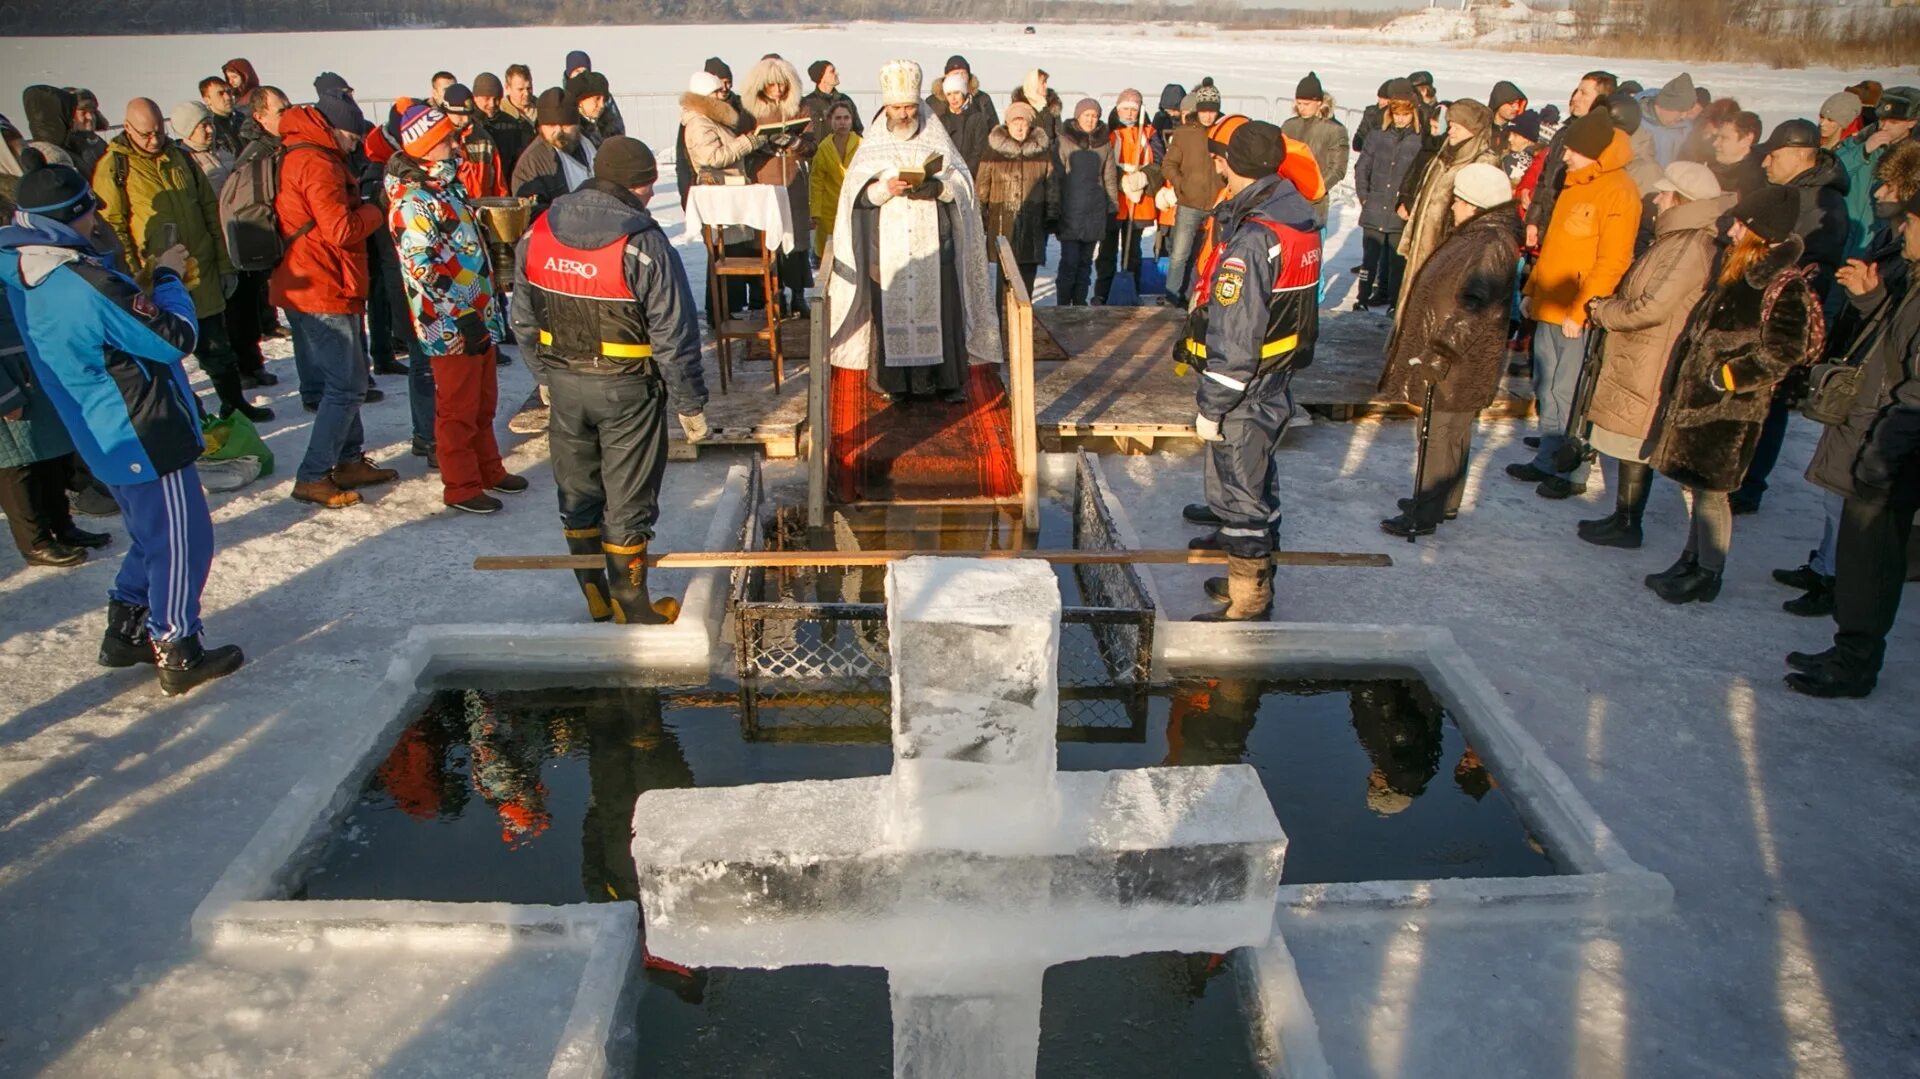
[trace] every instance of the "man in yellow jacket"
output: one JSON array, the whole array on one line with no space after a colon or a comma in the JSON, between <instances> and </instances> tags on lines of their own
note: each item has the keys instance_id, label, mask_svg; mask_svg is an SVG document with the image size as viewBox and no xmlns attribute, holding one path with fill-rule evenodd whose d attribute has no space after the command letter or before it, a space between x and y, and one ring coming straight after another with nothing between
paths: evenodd
<instances>
[{"instance_id":1,"label":"man in yellow jacket","mask_svg":"<svg viewBox=\"0 0 1920 1079\"><path fill-rule=\"evenodd\" d=\"M148 98L129 101L122 133L110 141L90 180L103 208L100 213L119 237L131 274L144 281L154 260L168 246L164 239L170 225L191 258L184 276L198 318L198 334L193 353L217 391L222 416L238 411L257 423L273 418L272 410L249 405L241 385L239 363L227 334L224 311L240 280L231 262L219 218L217 191L184 149L167 135L159 106Z\"/></svg>"},{"instance_id":2,"label":"man in yellow jacket","mask_svg":"<svg viewBox=\"0 0 1920 1079\"><path fill-rule=\"evenodd\" d=\"M1626 133L1615 129L1609 109L1597 108L1569 123L1564 143L1567 169L1535 266L1523 292L1523 313L1536 320L1533 381L1540 429L1539 449L1532 461L1507 465L1507 473L1517 479L1537 483L1536 494L1558 500L1585 492L1588 462L1583 452L1570 470L1561 471L1554 459L1567 437L1567 427L1583 364L1587 338L1588 304L1612 294L1631 264L1642 209L1638 189L1624 169L1633 156Z\"/></svg>"}]
</instances>

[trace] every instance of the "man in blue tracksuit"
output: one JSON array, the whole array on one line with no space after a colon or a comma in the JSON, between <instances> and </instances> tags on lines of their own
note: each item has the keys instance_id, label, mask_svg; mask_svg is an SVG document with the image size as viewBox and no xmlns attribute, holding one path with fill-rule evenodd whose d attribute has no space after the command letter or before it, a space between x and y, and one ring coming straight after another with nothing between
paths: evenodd
<instances>
[{"instance_id":1,"label":"man in blue tracksuit","mask_svg":"<svg viewBox=\"0 0 1920 1079\"><path fill-rule=\"evenodd\" d=\"M33 375L55 407L89 469L108 486L120 508L132 542L111 590L100 663L115 668L157 662L162 692L173 696L238 669L244 658L236 645L206 651L200 643L200 597L213 557L212 522L194 464L203 450L199 410L182 363L197 341L194 303L183 281L187 251L177 244L154 260L150 295L93 249L87 240L99 203L86 181L70 166L51 165L30 172L19 180L15 224L0 230L0 281L24 339Z\"/></svg>"},{"instance_id":2,"label":"man in blue tracksuit","mask_svg":"<svg viewBox=\"0 0 1920 1079\"><path fill-rule=\"evenodd\" d=\"M1234 115L1216 123L1209 133L1209 150L1216 170L1226 182L1225 197L1211 218L1213 247L1203 255L1185 333L1176 344L1176 359L1199 369L1196 427L1206 446L1204 505L1189 506L1184 514L1190 522L1217 526L1214 534L1191 542L1193 548L1225 550L1229 557L1229 576L1207 582L1208 595L1227 604L1223 611L1201 616L1204 621L1264 620L1272 606L1271 552L1281 515L1273 454L1292 414L1291 373L1310 364L1317 335L1321 248L1316 212L1289 180L1277 174L1287 152L1278 127Z\"/></svg>"}]
</instances>

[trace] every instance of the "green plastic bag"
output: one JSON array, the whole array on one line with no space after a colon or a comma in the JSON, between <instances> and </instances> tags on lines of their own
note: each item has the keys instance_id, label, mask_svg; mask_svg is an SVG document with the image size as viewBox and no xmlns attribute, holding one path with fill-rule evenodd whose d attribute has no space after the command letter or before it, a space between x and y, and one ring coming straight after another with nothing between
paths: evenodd
<instances>
[{"instance_id":1,"label":"green plastic bag","mask_svg":"<svg viewBox=\"0 0 1920 1079\"><path fill-rule=\"evenodd\" d=\"M202 458L210 460L225 460L240 457L254 457L260 459L260 477L271 475L274 464L273 455L250 420L242 414L236 412L223 417L209 416L203 420L202 430L206 445Z\"/></svg>"}]
</instances>

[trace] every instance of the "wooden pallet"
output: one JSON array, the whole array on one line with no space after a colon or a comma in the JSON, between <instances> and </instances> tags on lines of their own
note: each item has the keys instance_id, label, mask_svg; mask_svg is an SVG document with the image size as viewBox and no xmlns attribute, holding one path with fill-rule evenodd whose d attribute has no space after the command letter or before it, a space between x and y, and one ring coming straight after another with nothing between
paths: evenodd
<instances>
[{"instance_id":1,"label":"wooden pallet","mask_svg":"<svg viewBox=\"0 0 1920 1079\"><path fill-rule=\"evenodd\" d=\"M758 446L769 459L795 458L803 452L807 431L807 389L809 377L804 364L790 365L777 393L771 386L771 370L759 364L741 365L741 356L736 346L730 393L718 393L718 365L711 340L702 345L703 372L710 397L705 411L710 433L698 446L686 442L676 422L669 428L669 460L695 460L701 447ZM806 321L788 323L806 334ZM783 325L783 338L792 332Z\"/></svg>"}]
</instances>

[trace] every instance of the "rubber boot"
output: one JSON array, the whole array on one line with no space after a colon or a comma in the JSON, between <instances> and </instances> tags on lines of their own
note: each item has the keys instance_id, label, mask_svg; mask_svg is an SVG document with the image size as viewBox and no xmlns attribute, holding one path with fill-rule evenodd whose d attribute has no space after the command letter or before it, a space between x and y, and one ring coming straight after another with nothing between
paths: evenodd
<instances>
[{"instance_id":1,"label":"rubber boot","mask_svg":"<svg viewBox=\"0 0 1920 1079\"><path fill-rule=\"evenodd\" d=\"M614 616L609 595L609 579L605 568L591 569L575 569L574 575L584 595L590 616L594 622L607 622ZM568 552L573 555L601 555L601 529L594 527L582 529L564 529Z\"/></svg>"},{"instance_id":2,"label":"rubber boot","mask_svg":"<svg viewBox=\"0 0 1920 1079\"><path fill-rule=\"evenodd\" d=\"M210 376L220 403L220 416L227 416L237 411L253 422L259 423L273 420L274 414L270 408L252 406L247 402L238 371L230 369L220 374Z\"/></svg>"},{"instance_id":3,"label":"rubber boot","mask_svg":"<svg viewBox=\"0 0 1920 1079\"><path fill-rule=\"evenodd\" d=\"M98 658L99 665L116 668L158 663L146 623L148 608L110 599L108 607L106 625Z\"/></svg>"},{"instance_id":4,"label":"rubber boot","mask_svg":"<svg viewBox=\"0 0 1920 1079\"><path fill-rule=\"evenodd\" d=\"M679 611L678 601L667 597L655 603L649 597L646 582L647 570L645 558L647 544L633 546L602 544L606 560L612 620L619 624L658 625L676 621Z\"/></svg>"},{"instance_id":5,"label":"rubber boot","mask_svg":"<svg viewBox=\"0 0 1920 1079\"><path fill-rule=\"evenodd\" d=\"M1620 461L1615 512L1604 518L1579 522L1577 529L1579 538L1594 545L1630 549L1639 549L1643 542L1642 522L1651 487L1652 468L1644 463Z\"/></svg>"},{"instance_id":6,"label":"rubber boot","mask_svg":"<svg viewBox=\"0 0 1920 1079\"><path fill-rule=\"evenodd\" d=\"M201 684L227 675L238 669L245 662L242 650L236 645L223 646L209 651L203 648L198 636L188 636L173 641L155 642L160 683L163 694L173 696L183 694Z\"/></svg>"},{"instance_id":7,"label":"rubber boot","mask_svg":"<svg viewBox=\"0 0 1920 1079\"><path fill-rule=\"evenodd\" d=\"M1228 567L1228 603L1223 610L1200 615L1193 620L1201 622L1265 621L1271 613L1273 594L1273 567L1267 558L1243 558L1230 556Z\"/></svg>"}]
</instances>

